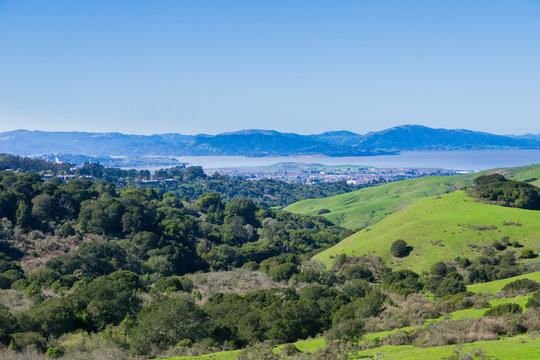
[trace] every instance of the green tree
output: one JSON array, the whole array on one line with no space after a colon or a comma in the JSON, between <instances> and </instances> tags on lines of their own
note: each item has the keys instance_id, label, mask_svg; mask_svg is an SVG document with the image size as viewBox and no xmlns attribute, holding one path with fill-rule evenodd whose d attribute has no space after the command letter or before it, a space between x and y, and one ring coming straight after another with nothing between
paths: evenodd
<instances>
[{"instance_id":1,"label":"green tree","mask_svg":"<svg viewBox=\"0 0 540 360\"><path fill-rule=\"evenodd\" d=\"M397 239L399 240L394 241L391 246L390 251L391 254L396 257L404 257L408 256L411 250L411 249L405 241L401 239Z\"/></svg>"},{"instance_id":2,"label":"green tree","mask_svg":"<svg viewBox=\"0 0 540 360\"><path fill-rule=\"evenodd\" d=\"M21 200L19 200L17 204L16 217L15 215L17 227L18 226L24 229L29 228L32 222L31 211L29 207L25 201Z\"/></svg>"}]
</instances>

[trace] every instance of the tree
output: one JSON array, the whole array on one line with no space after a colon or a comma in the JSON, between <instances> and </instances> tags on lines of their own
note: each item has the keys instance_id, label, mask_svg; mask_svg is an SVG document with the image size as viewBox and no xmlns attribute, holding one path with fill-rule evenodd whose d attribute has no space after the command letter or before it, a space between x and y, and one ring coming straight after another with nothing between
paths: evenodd
<instances>
[{"instance_id":1,"label":"tree","mask_svg":"<svg viewBox=\"0 0 540 360\"><path fill-rule=\"evenodd\" d=\"M138 317L136 326L132 331L131 336L135 350L142 355L149 354L154 346L159 350L164 350L176 344L181 340L187 339L194 341L201 339L206 336L207 324L207 316L193 301L183 298L179 298L173 297L144 309Z\"/></svg>"},{"instance_id":2,"label":"tree","mask_svg":"<svg viewBox=\"0 0 540 360\"><path fill-rule=\"evenodd\" d=\"M390 250L391 254L396 257L404 257L408 256L412 248L408 246L408 245L404 240L400 239L398 239L392 243Z\"/></svg>"},{"instance_id":3,"label":"tree","mask_svg":"<svg viewBox=\"0 0 540 360\"><path fill-rule=\"evenodd\" d=\"M25 201L21 200L19 200L17 204L16 217L16 225L24 229L30 227L32 221L31 212L30 208L29 207Z\"/></svg>"}]
</instances>

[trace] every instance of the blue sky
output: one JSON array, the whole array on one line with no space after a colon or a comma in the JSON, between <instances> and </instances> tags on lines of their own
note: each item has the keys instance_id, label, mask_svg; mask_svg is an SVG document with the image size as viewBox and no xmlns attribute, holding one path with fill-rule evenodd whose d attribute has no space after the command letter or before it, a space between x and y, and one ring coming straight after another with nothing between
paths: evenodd
<instances>
[{"instance_id":1,"label":"blue sky","mask_svg":"<svg viewBox=\"0 0 540 360\"><path fill-rule=\"evenodd\" d=\"M421 124L434 127L463 128L500 133L540 133L540 1L279 1L197 1L54 1L0 0L0 131L19 129L109 131L144 134L173 132L186 133L214 133L249 128L260 128L303 133L312 133L344 129L362 133L402 124Z\"/></svg>"}]
</instances>

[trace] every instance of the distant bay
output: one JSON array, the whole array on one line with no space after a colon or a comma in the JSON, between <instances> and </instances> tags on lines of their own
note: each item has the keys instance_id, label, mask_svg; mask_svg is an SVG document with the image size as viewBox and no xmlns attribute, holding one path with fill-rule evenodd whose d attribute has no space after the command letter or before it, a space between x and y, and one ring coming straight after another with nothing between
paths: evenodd
<instances>
[{"instance_id":1,"label":"distant bay","mask_svg":"<svg viewBox=\"0 0 540 360\"><path fill-rule=\"evenodd\" d=\"M314 163L329 165L356 165L383 168L436 168L458 170L483 170L502 167L515 167L540 163L540 150L477 150L473 151L405 151L398 155L365 156L359 157L298 156L276 157L214 156L190 156L174 157L180 161L192 165L201 166L206 169L246 167L259 168L283 162ZM154 170L159 167L153 167L149 170Z\"/></svg>"}]
</instances>

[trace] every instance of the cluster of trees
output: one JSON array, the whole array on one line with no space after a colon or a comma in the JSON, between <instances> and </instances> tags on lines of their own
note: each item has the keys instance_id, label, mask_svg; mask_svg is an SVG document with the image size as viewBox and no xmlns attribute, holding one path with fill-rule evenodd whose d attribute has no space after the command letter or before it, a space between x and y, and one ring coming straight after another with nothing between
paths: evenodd
<instances>
[{"instance_id":1,"label":"cluster of trees","mask_svg":"<svg viewBox=\"0 0 540 360\"><path fill-rule=\"evenodd\" d=\"M282 211L264 208L255 204L250 199L238 199L225 204L218 193L205 194L196 202L184 202L171 193L162 194L156 190L128 187L117 190L114 184L101 181L97 182L81 179L70 180L65 186L55 179L44 183L38 175L1 172L0 177L0 218L6 218L6 227L16 227L25 231L36 229L48 233L67 237L77 234L100 234L105 240L100 242L84 243L75 251L52 258L46 265L51 271L47 277L52 281L65 281L76 273L78 279L95 277L119 270L129 270L141 274L154 274L158 277L210 269L215 270L241 266L249 262L258 264L267 259L283 254L311 254L335 244L348 233L323 218L290 214Z\"/></svg>"},{"instance_id":2,"label":"cluster of trees","mask_svg":"<svg viewBox=\"0 0 540 360\"><path fill-rule=\"evenodd\" d=\"M0 154L0 170L5 170L9 169L24 172L31 172L35 173L44 172L50 172L54 174L58 174L62 172L68 173L73 164L60 164L54 163L39 159L34 159L26 157L22 157L10 154Z\"/></svg>"},{"instance_id":3,"label":"cluster of trees","mask_svg":"<svg viewBox=\"0 0 540 360\"><path fill-rule=\"evenodd\" d=\"M329 330L329 337L334 339L355 339L363 334L366 319L380 314L385 308L388 298L375 287L360 279L351 279L346 281L341 291L325 285L311 285L298 290L291 288L280 288L252 291L241 295L232 293L215 293L202 305L196 304L193 298L186 293L193 286L188 279L175 277L163 278L152 285L147 279L129 271L121 270L94 279L77 281L63 296L43 302L38 302L29 310L12 315L5 307L0 306L0 343L16 349L30 344L43 350L53 342L46 339L55 339L63 334L79 330L98 332L115 325L117 334L124 334L121 339L121 346L136 354L143 355L155 354L179 344L203 343L211 347L240 348L266 340L282 343L317 335ZM150 303L144 307L141 298L142 292L150 295L145 300Z\"/></svg>"},{"instance_id":4,"label":"cluster of trees","mask_svg":"<svg viewBox=\"0 0 540 360\"><path fill-rule=\"evenodd\" d=\"M477 198L487 201L496 202L506 206L516 207L525 209L540 210L540 188L525 182L512 180L507 180L503 175L497 174L481 176L475 179L472 191Z\"/></svg>"},{"instance_id":5,"label":"cluster of trees","mask_svg":"<svg viewBox=\"0 0 540 360\"><path fill-rule=\"evenodd\" d=\"M269 179L264 179L257 181L252 181L242 178L236 178L216 173L208 177L200 166L178 166L171 168L158 170L152 174L147 170L131 170L107 167L95 162L88 162L78 169L72 170L73 165L68 163L58 164L51 162L8 154L0 154L0 171L9 169L31 173L48 173L52 175L69 174L81 177L88 177L113 183L118 187L132 186L156 189L163 193L171 192L182 198L198 199L201 195L210 192L219 192L225 201L229 201L241 198L249 198L257 204L268 207L282 207L298 201L310 198L321 198L341 194L375 184L355 185L349 185L344 181L318 184L310 186ZM140 180L164 180L173 178L177 182L144 183Z\"/></svg>"}]
</instances>

